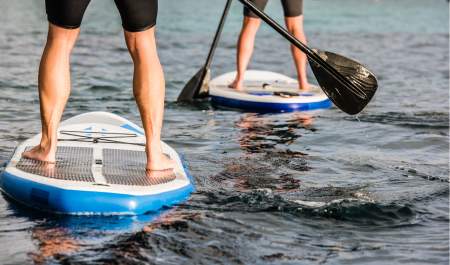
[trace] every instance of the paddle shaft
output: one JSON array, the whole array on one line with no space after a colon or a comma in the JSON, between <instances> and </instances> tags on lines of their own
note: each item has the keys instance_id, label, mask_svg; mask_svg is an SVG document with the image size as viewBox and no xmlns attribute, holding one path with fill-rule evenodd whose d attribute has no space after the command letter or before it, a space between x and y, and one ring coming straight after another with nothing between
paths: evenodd
<instances>
[{"instance_id":1,"label":"paddle shaft","mask_svg":"<svg viewBox=\"0 0 450 265\"><path fill-rule=\"evenodd\" d=\"M285 29L270 17L262 11L257 8L253 3L248 0L238 0L243 4L275 30L295 46L305 53L310 59L324 68L328 72L336 78L345 85L353 87L355 86L350 82L335 69L324 60L315 52L307 46L301 42Z\"/></svg>"},{"instance_id":2,"label":"paddle shaft","mask_svg":"<svg viewBox=\"0 0 450 265\"><path fill-rule=\"evenodd\" d=\"M204 67L205 69L209 69L212 61L213 56L219 42L220 38L226 18L228 14L232 1L233 0L227 0L222 16L217 29L209 52Z\"/></svg>"}]
</instances>

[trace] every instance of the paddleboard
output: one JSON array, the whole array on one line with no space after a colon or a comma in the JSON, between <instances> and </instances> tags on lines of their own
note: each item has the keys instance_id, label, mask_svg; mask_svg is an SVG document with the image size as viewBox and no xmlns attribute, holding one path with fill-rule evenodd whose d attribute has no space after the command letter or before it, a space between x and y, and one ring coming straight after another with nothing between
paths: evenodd
<instances>
[{"instance_id":1,"label":"paddleboard","mask_svg":"<svg viewBox=\"0 0 450 265\"><path fill-rule=\"evenodd\" d=\"M297 80L284 75L268 71L248 70L245 74L244 85L243 89L238 90L227 87L235 78L237 72L232 72L221 75L211 80L209 87L209 92L212 104L215 106L254 112L281 112L304 111L330 108L333 104L318 86L311 85L311 89L307 92L299 92Z\"/></svg>"},{"instance_id":2,"label":"paddleboard","mask_svg":"<svg viewBox=\"0 0 450 265\"><path fill-rule=\"evenodd\" d=\"M174 149L162 142L163 152L175 161L177 165L172 174L159 175L146 172L145 138L143 129L131 122L114 114L103 112L93 112L79 115L62 122L58 130L58 144L55 164L44 163L22 157L22 152L40 143L40 135L36 135L20 144L16 149L4 172L0 175L0 186L3 192L13 200L40 210L57 213L80 215L136 215L158 210L163 207L171 206L187 199L194 188L192 178L180 157Z\"/></svg>"}]
</instances>

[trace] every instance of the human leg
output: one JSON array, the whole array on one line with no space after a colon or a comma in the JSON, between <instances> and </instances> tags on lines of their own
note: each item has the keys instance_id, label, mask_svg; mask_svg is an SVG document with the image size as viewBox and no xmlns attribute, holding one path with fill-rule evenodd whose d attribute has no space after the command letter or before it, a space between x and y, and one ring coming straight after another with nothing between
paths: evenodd
<instances>
[{"instance_id":1,"label":"human leg","mask_svg":"<svg viewBox=\"0 0 450 265\"><path fill-rule=\"evenodd\" d=\"M293 34L297 39L306 44L306 37L304 33L303 24L303 0L282 0L286 26L289 32ZM309 85L306 74L307 64L307 59L306 55L293 45L291 45L291 50L294 61L296 67L298 80L299 84L299 89L304 90L309 90Z\"/></svg>"},{"instance_id":2,"label":"human leg","mask_svg":"<svg viewBox=\"0 0 450 265\"><path fill-rule=\"evenodd\" d=\"M161 132L163 120L165 88L165 83L164 76L157 52L155 33L155 27L157 11L157 0L115 0L116 4L120 12L125 32L126 43L134 64L133 87L133 92L137 103L145 133L146 138L147 170L162 170L175 168L175 162L162 153L161 138Z\"/></svg>"},{"instance_id":3,"label":"human leg","mask_svg":"<svg viewBox=\"0 0 450 265\"><path fill-rule=\"evenodd\" d=\"M242 89L244 77L245 72L247 68L253 52L254 48L255 37L261 23L260 19L252 12L248 9L244 7L244 17L242 29L238 39L237 46L236 62L237 64L237 73L235 79L229 86L229 87L237 89ZM254 0L252 1L259 9L263 10L267 4L267 0Z\"/></svg>"},{"instance_id":4,"label":"human leg","mask_svg":"<svg viewBox=\"0 0 450 265\"><path fill-rule=\"evenodd\" d=\"M294 61L296 67L297 73L300 89L305 91L309 89L309 84L307 78L307 58L305 54L295 46L291 44L291 50ZM292 33L295 37L303 43L306 44L306 37L304 33L303 26L303 15L295 17L287 17L285 18L287 30Z\"/></svg>"},{"instance_id":5,"label":"human leg","mask_svg":"<svg viewBox=\"0 0 450 265\"><path fill-rule=\"evenodd\" d=\"M62 114L70 93L70 55L79 33L79 29L66 29L50 24L48 33L47 42L40 63L38 79L42 133L40 144L23 153L23 156L30 159L54 163L56 159L57 131Z\"/></svg>"},{"instance_id":6,"label":"human leg","mask_svg":"<svg viewBox=\"0 0 450 265\"><path fill-rule=\"evenodd\" d=\"M229 86L236 89L242 89L245 72L246 71L254 49L254 43L257 31L261 23L260 19L251 17L244 17L243 26L238 40L237 47L236 61L237 63L237 73L235 79Z\"/></svg>"},{"instance_id":7,"label":"human leg","mask_svg":"<svg viewBox=\"0 0 450 265\"><path fill-rule=\"evenodd\" d=\"M133 87L133 91L140 113L146 136L147 170L162 170L176 167L174 162L162 153L161 138L161 132L163 119L165 88L165 82L162 68L158 57L154 32L154 27L147 30L139 32L131 32L125 31L125 36L127 45L134 63Z\"/></svg>"}]
</instances>

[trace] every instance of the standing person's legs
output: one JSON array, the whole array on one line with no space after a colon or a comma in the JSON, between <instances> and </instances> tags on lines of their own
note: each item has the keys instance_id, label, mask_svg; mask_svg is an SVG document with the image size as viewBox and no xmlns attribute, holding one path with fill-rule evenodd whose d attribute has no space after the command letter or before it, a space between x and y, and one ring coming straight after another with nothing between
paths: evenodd
<instances>
[{"instance_id":1,"label":"standing person's legs","mask_svg":"<svg viewBox=\"0 0 450 265\"><path fill-rule=\"evenodd\" d=\"M261 23L261 20L252 12L246 8L244 8L244 17L243 24L239 38L237 44L237 52L236 56L237 64L237 74L234 81L228 86L232 88L241 89L243 85L244 75L247 68L253 52L256 34ZM267 0L251 0L259 9L263 10L267 4Z\"/></svg>"},{"instance_id":2,"label":"standing person's legs","mask_svg":"<svg viewBox=\"0 0 450 265\"><path fill-rule=\"evenodd\" d=\"M57 140L57 129L66 103L70 93L70 55L79 33L79 27L85 10L90 0L46 0L46 10L48 15L49 27L47 41L40 63L38 79L42 133L40 144L23 153L23 156L32 159L54 163L55 159Z\"/></svg>"},{"instance_id":3,"label":"standing person's legs","mask_svg":"<svg viewBox=\"0 0 450 265\"><path fill-rule=\"evenodd\" d=\"M161 131L163 120L165 88L165 83L163 71L158 57L155 36L155 28L157 9L157 0L115 0L121 14L125 35L126 43L134 63L133 91L140 113L146 136L147 170L162 170L175 168L175 162L162 153L161 139Z\"/></svg>"},{"instance_id":4,"label":"standing person's legs","mask_svg":"<svg viewBox=\"0 0 450 265\"><path fill-rule=\"evenodd\" d=\"M306 37L304 33L303 24L303 0L282 0L283 7L285 16L285 21L287 29L291 33L298 39L303 43L306 44ZM296 68L299 85L299 89L304 90L309 90L309 85L306 72L307 66L307 59L306 55L293 45L291 45L291 50Z\"/></svg>"}]
</instances>

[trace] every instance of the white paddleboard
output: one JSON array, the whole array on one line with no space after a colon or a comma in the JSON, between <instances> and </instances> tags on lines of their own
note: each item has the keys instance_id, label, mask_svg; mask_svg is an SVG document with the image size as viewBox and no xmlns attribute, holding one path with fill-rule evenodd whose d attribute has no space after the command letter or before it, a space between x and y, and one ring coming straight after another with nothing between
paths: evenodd
<instances>
[{"instance_id":1,"label":"white paddleboard","mask_svg":"<svg viewBox=\"0 0 450 265\"><path fill-rule=\"evenodd\" d=\"M186 199L193 190L192 179L176 151L166 144L162 143L164 153L174 160L177 165L172 174L167 177L159 178L149 176L145 169L146 164L144 131L137 125L123 118L113 114L104 112L93 112L79 115L62 122L58 132L58 140L56 163L51 165L28 159L22 158L22 152L40 143L40 134L25 141L18 146L5 170L0 177L0 186L4 193L14 200L24 204L41 210L58 213L73 214L100 214L104 215L123 214L135 215L157 210L165 206L170 206Z\"/></svg>"},{"instance_id":2,"label":"white paddleboard","mask_svg":"<svg viewBox=\"0 0 450 265\"><path fill-rule=\"evenodd\" d=\"M209 87L209 92L212 104L216 106L241 110L259 112L279 112L302 111L331 108L332 103L319 87L312 85L310 91L306 92L301 92L298 88L298 81L284 75L268 71L248 70L245 74L244 85L243 89L238 90L228 87L230 83L234 80L237 72L232 72L221 75L211 80Z\"/></svg>"}]
</instances>

